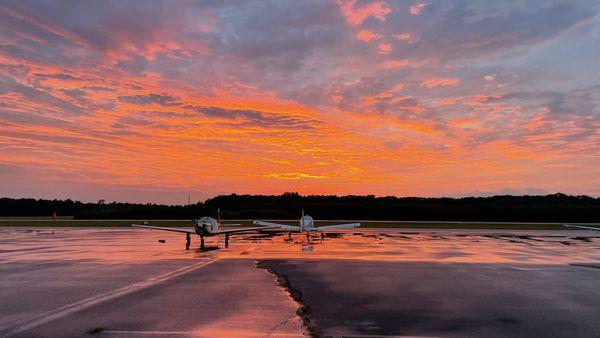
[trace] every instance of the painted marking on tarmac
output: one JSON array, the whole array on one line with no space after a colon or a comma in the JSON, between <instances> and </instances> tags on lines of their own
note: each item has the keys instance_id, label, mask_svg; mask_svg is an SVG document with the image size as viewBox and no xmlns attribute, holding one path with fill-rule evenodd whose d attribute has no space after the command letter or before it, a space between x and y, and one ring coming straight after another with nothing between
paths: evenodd
<instances>
[{"instance_id":1,"label":"painted marking on tarmac","mask_svg":"<svg viewBox=\"0 0 600 338\"><path fill-rule=\"evenodd\" d=\"M152 331L130 330L105 330L101 332L104 334L127 335L127 334L132 335L156 335L160 336L171 335L180 335L187 336L191 334L193 332L185 331Z\"/></svg>"},{"instance_id":2,"label":"painted marking on tarmac","mask_svg":"<svg viewBox=\"0 0 600 338\"><path fill-rule=\"evenodd\" d=\"M600 265L592 263L588 264L582 263L572 263L574 264L570 264L570 266L578 267L589 268L596 269L600 269Z\"/></svg>"},{"instance_id":3,"label":"painted marking on tarmac","mask_svg":"<svg viewBox=\"0 0 600 338\"><path fill-rule=\"evenodd\" d=\"M156 336L181 335L188 337L193 336L215 336L214 332L210 331L208 333L204 333L202 330L198 331L197 330L189 331L160 331L154 330L150 331L138 330L105 330L101 333L110 335L112 334L121 336L124 335L152 335ZM245 332L241 335L232 334L231 336L247 337L249 336L254 337L271 336L262 332ZM302 334L284 333L278 333L271 335L277 337L306 337ZM368 337L366 336L360 336L363 337Z\"/></svg>"},{"instance_id":4,"label":"painted marking on tarmac","mask_svg":"<svg viewBox=\"0 0 600 338\"><path fill-rule=\"evenodd\" d=\"M417 336L395 335L380 335L362 334L358 335L348 334L333 334L332 336L336 337L341 336L339 337L352 338L441 338L438 336Z\"/></svg>"},{"instance_id":5,"label":"painted marking on tarmac","mask_svg":"<svg viewBox=\"0 0 600 338\"><path fill-rule=\"evenodd\" d=\"M542 267L538 267L532 266L534 267L518 266L509 266L508 268L512 270L523 271L571 271L573 270L568 268L570 267L566 265L557 265L555 266Z\"/></svg>"},{"instance_id":6,"label":"painted marking on tarmac","mask_svg":"<svg viewBox=\"0 0 600 338\"><path fill-rule=\"evenodd\" d=\"M31 329L49 322L58 319L106 301L114 299L157 284L182 275L215 262L215 259L194 264L139 282L111 291L87 298L40 314L34 317L21 322L10 330L7 336L14 335Z\"/></svg>"}]
</instances>

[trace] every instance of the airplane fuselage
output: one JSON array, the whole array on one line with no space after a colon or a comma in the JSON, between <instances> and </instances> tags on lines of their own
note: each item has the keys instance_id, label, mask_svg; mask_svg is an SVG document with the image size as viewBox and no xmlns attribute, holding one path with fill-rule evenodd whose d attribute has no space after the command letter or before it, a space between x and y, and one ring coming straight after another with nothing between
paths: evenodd
<instances>
[{"instance_id":1,"label":"airplane fuselage","mask_svg":"<svg viewBox=\"0 0 600 338\"><path fill-rule=\"evenodd\" d=\"M314 224L314 220L311 216L307 215L303 215L300 219L299 223L300 228L300 232L302 231L306 231L315 230L316 228Z\"/></svg>"},{"instance_id":2,"label":"airplane fuselage","mask_svg":"<svg viewBox=\"0 0 600 338\"><path fill-rule=\"evenodd\" d=\"M197 235L203 237L212 236L218 231L220 226L219 221L211 217L205 216L199 219L195 220L194 225L194 229Z\"/></svg>"}]
</instances>

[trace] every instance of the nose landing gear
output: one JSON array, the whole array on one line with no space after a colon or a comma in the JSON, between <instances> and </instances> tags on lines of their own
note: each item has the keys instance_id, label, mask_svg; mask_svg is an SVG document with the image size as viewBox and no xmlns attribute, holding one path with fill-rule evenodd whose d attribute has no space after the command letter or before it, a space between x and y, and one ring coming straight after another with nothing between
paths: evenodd
<instances>
[{"instance_id":1,"label":"nose landing gear","mask_svg":"<svg viewBox=\"0 0 600 338\"><path fill-rule=\"evenodd\" d=\"M190 248L191 241L191 237L189 233L186 233L186 250L189 250Z\"/></svg>"}]
</instances>

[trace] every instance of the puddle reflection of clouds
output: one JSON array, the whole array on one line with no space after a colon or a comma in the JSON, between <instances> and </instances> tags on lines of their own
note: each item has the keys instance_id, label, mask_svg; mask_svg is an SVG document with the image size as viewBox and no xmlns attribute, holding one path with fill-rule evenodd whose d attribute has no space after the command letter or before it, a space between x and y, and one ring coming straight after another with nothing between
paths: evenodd
<instances>
[{"instance_id":1,"label":"puddle reflection of clouds","mask_svg":"<svg viewBox=\"0 0 600 338\"><path fill-rule=\"evenodd\" d=\"M142 261L164 259L183 259L208 257L223 258L293 258L308 259L312 258L399 261L463 262L468 263L537 263L567 264L573 262L597 262L600 258L600 237L580 232L538 231L533 234L505 231L501 234L452 231L409 232L400 230L379 230L373 229L324 234L312 234L307 238L305 234L293 234L290 239L288 233L257 233L232 236L228 248L224 249L224 238L212 237L207 239L207 250L201 251L197 249L198 241L195 237L192 241L192 250L186 252L184 237L174 233L136 229L118 229L71 228L67 229L49 229L36 231L29 229L2 229L0 259L4 261L63 259L89 259L107 261Z\"/></svg>"}]
</instances>

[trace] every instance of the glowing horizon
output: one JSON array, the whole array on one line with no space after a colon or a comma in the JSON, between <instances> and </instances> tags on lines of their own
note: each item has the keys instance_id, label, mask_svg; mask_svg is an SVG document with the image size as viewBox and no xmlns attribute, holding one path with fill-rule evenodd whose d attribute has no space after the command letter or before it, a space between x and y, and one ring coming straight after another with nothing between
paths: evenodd
<instances>
[{"instance_id":1,"label":"glowing horizon","mask_svg":"<svg viewBox=\"0 0 600 338\"><path fill-rule=\"evenodd\" d=\"M227 193L276 194L291 191L307 194L363 194L409 196L444 196L555 193L600 195L600 15L596 1L530 1L523 3L452 1L337 1L214 2L136 1L101 2L21 1L0 3L0 63L0 197L68 198L94 202L99 199L140 202L181 203Z\"/></svg>"}]
</instances>

